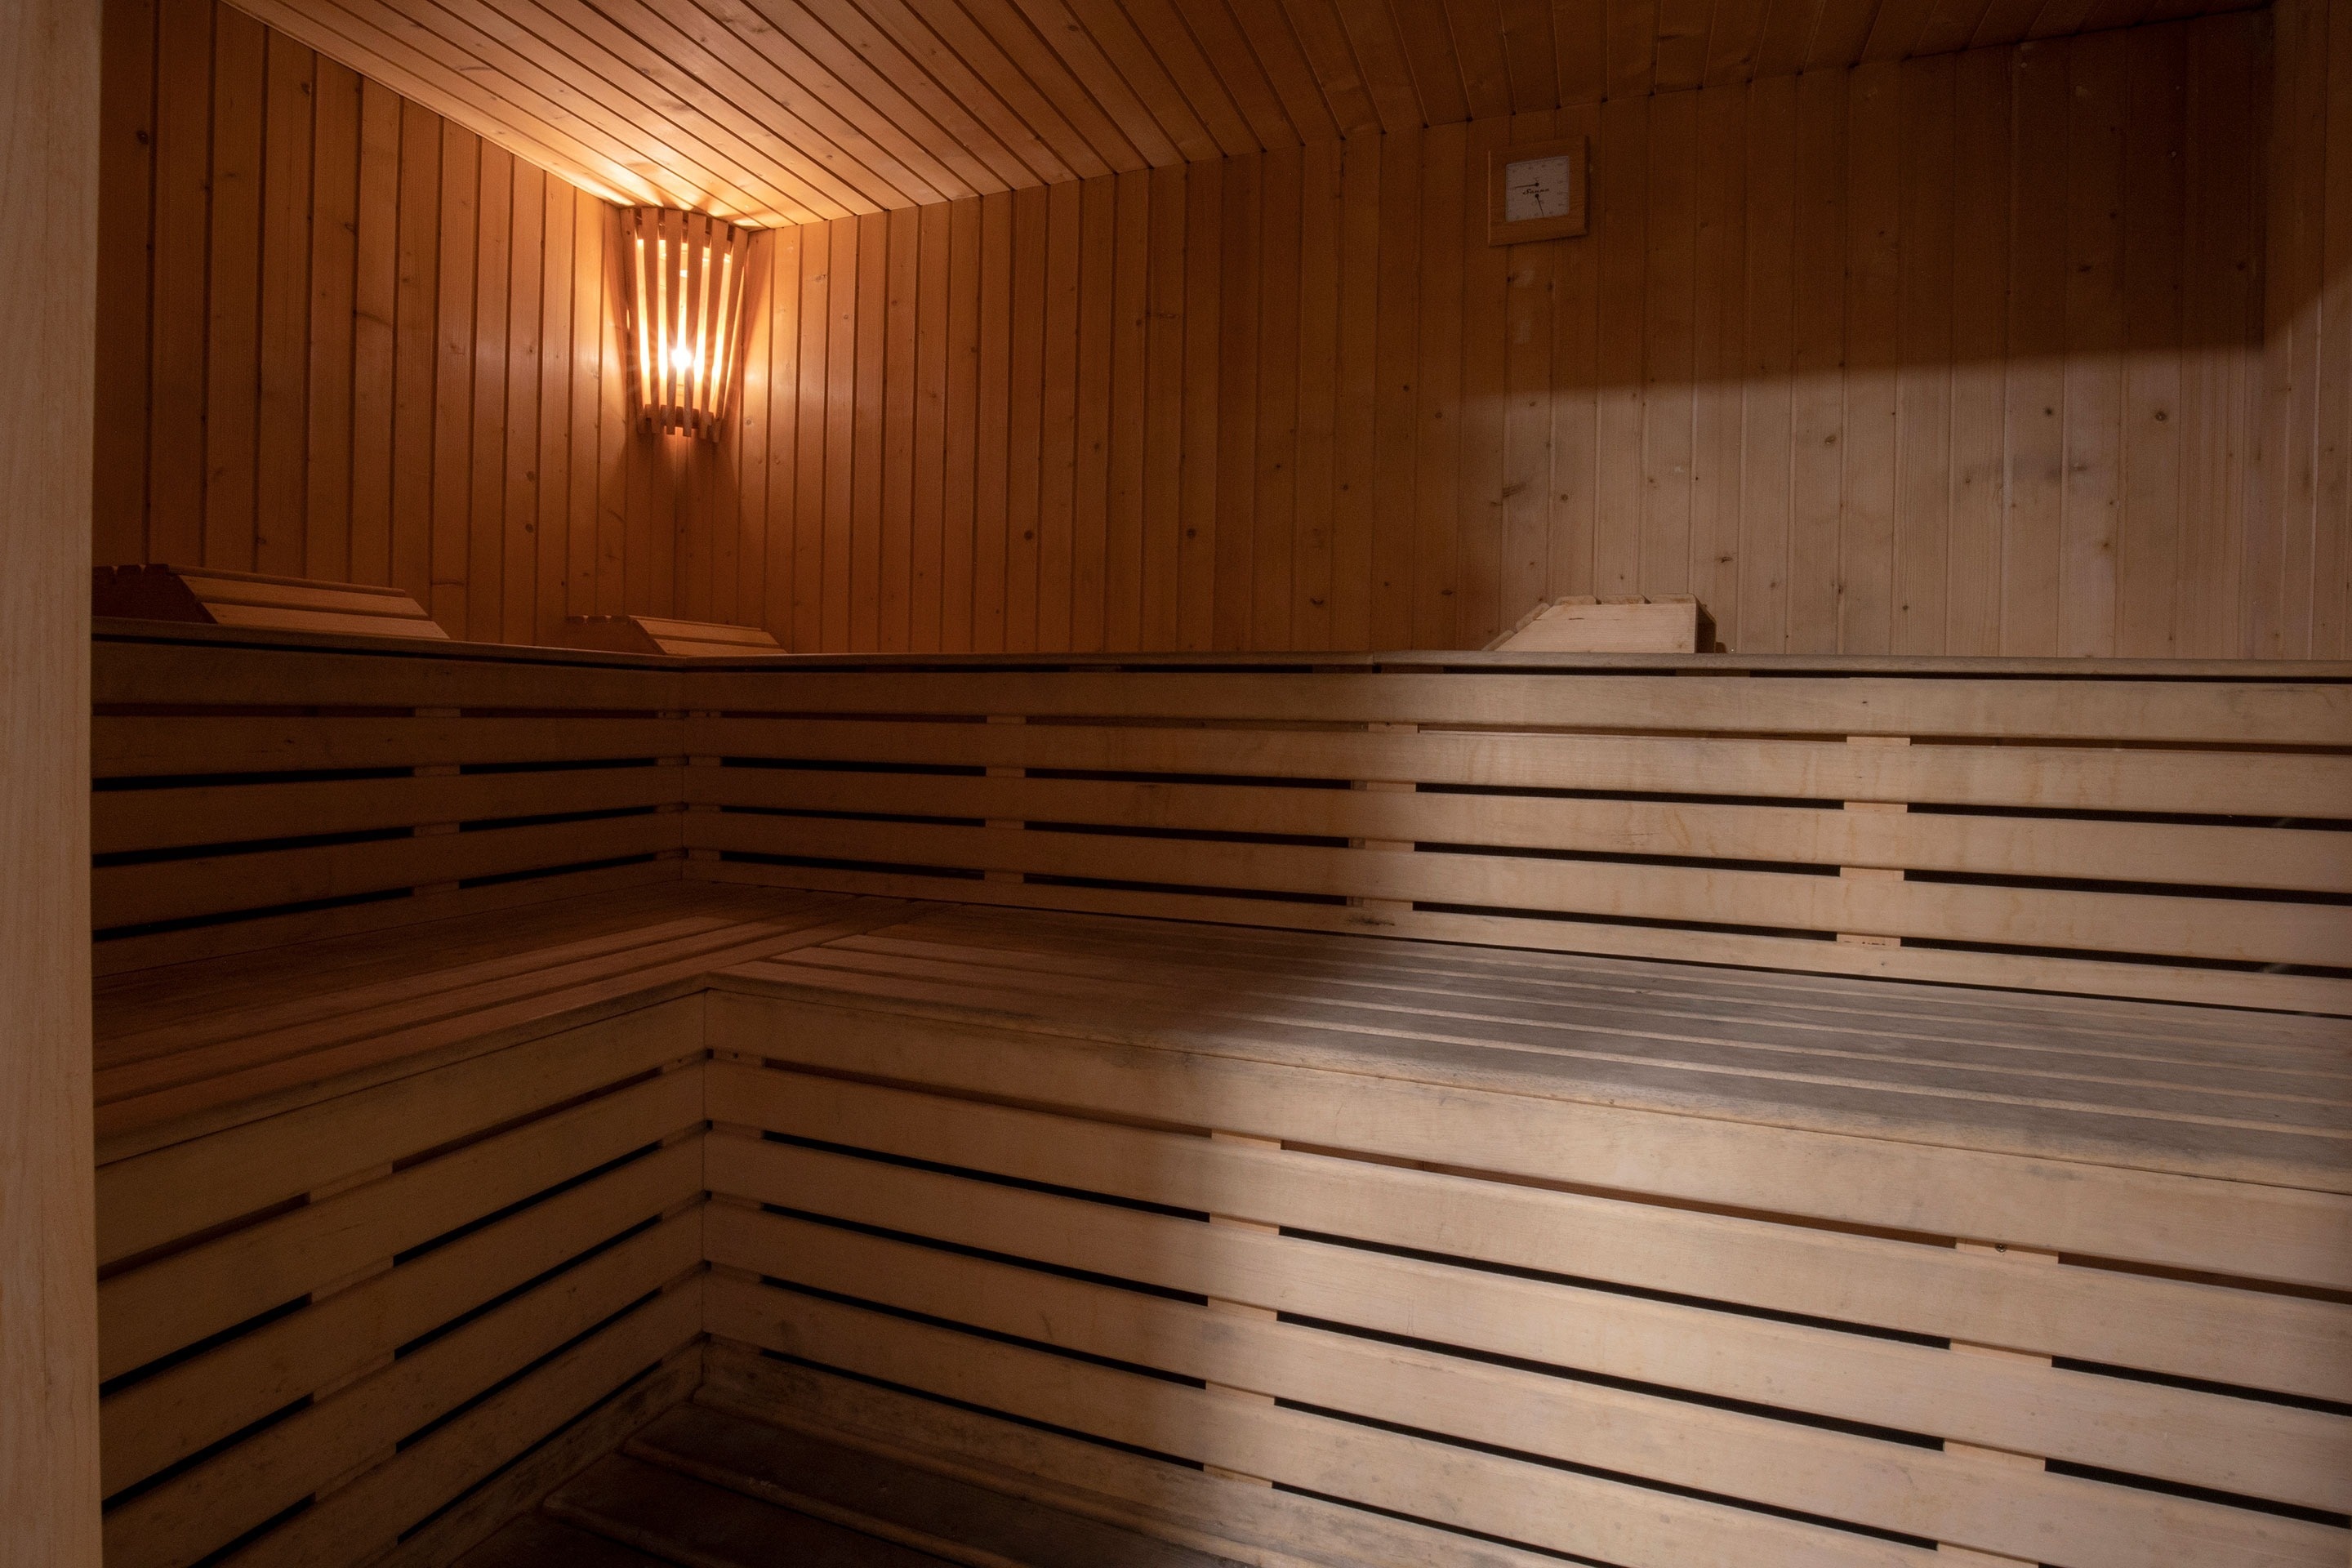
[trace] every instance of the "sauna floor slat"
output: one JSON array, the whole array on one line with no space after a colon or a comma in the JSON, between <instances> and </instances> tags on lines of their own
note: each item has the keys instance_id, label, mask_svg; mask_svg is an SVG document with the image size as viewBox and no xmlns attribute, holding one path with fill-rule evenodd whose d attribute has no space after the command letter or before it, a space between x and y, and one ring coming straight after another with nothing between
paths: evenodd
<instances>
[{"instance_id":1,"label":"sauna floor slat","mask_svg":"<svg viewBox=\"0 0 2352 1568\"><path fill-rule=\"evenodd\" d=\"M457 1568L519 1568L668 1563L704 1568L931 1568L952 1563L1020 1564L1034 1568L1235 1568L1231 1562L927 1471L904 1462L698 1405L686 1405L665 1414L610 1457L555 1491L536 1514L513 1521L461 1560Z\"/></svg>"}]
</instances>

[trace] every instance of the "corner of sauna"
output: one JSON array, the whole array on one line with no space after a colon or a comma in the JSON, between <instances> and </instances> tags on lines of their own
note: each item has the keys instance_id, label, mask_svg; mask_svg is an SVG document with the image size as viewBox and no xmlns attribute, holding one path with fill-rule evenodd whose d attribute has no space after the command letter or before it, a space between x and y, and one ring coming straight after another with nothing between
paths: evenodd
<instances>
[{"instance_id":1,"label":"corner of sauna","mask_svg":"<svg viewBox=\"0 0 2352 1568\"><path fill-rule=\"evenodd\" d=\"M2341 0L26 0L0 26L5 188L33 214L0 248L30 368L0 429L0 1568L2344 1568L2352 1540L2352 23Z\"/></svg>"}]
</instances>

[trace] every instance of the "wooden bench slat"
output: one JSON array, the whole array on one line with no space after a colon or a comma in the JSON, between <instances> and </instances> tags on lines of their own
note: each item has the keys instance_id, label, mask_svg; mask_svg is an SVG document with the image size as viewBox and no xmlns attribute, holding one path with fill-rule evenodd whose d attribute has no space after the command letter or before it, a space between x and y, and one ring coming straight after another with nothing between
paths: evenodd
<instances>
[{"instance_id":1,"label":"wooden bench slat","mask_svg":"<svg viewBox=\"0 0 2352 1568\"><path fill-rule=\"evenodd\" d=\"M100 1290L101 1378L111 1379L506 1205L693 1125L701 1115L700 1082L687 1071L653 1079L498 1136L103 1281Z\"/></svg>"},{"instance_id":2,"label":"wooden bench slat","mask_svg":"<svg viewBox=\"0 0 2352 1568\"><path fill-rule=\"evenodd\" d=\"M1229 1215L1298 1230L1794 1314L2343 1402L2352 1394L2352 1306L2089 1268L2044 1268L2022 1279L1998 1261L1942 1247L1574 1192L1288 1149L1276 1150L842 1080L773 1074L721 1063L710 1068L707 1090L714 1119L798 1137L1185 1210ZM784 1156L719 1138L709 1149L713 1183L731 1191L721 1173Z\"/></svg>"},{"instance_id":3,"label":"wooden bench slat","mask_svg":"<svg viewBox=\"0 0 2352 1568\"><path fill-rule=\"evenodd\" d=\"M708 1149L714 1191L888 1231L1325 1321L1741 1402L2073 1461L2102 1468L2339 1511L2352 1497L2352 1418L2023 1363L1956 1356L1948 1351L1451 1267L888 1166L840 1155L715 1136ZM858 1242L810 1222L723 1205L707 1219L712 1262L1029 1337L1055 1337L953 1308L961 1278L977 1299L994 1286L911 1248L840 1262L841 1273L810 1274ZM1102 1345L1055 1341L1083 1351L1417 1426L1403 1415L1347 1404L1306 1383L1276 1387ZM1821 1440L1821 1463L1870 1470L1893 1458L1866 1439ZM1091 1307L1037 1280L1032 1300L1052 1321L1118 1313L1118 1303ZM1812 1435L1757 1426L1742 1420L1733 1445L1803 1447ZM921 1274L922 1299L874 1294L877 1283ZM1881 1517L1856 1521L1952 1540L1950 1531ZM1652 1409L1627 1418L1675 1426L1675 1411ZM1003 1281L1005 1300L1019 1301L1028 1281ZM1916 1474L1918 1490L1936 1491L1932 1465ZM1808 1509L1802 1500L1749 1494L1754 1500ZM1617 1468L1591 1453L1554 1456ZM1653 1474L1655 1479L1704 1486L1696 1476Z\"/></svg>"},{"instance_id":4,"label":"wooden bench slat","mask_svg":"<svg viewBox=\"0 0 2352 1568\"><path fill-rule=\"evenodd\" d=\"M1491 1172L1939 1237L1992 1238L2057 1252L2337 1289L2352 1288L2352 1201L2338 1194L1636 1110L1500 1090L1461 1067L1400 1076L1376 1058L1318 1057L1271 1039L1173 1058L1177 1038L1141 1051L1147 1030L1122 1040L986 1023L947 1009L774 988L727 975L705 1005L715 1044L747 1055L980 1094L1399 1158L1454 1163L1467 1149ZM1340 1068L1302 1076L1296 1066Z\"/></svg>"},{"instance_id":5,"label":"wooden bench slat","mask_svg":"<svg viewBox=\"0 0 2352 1568\"><path fill-rule=\"evenodd\" d=\"M1034 718L1148 717L1182 721L1388 723L1499 728L1713 731L1751 734L1887 735L2286 746L2352 746L2352 690L2333 684L1797 677L1729 679L1634 674L1578 679L1534 675L1170 673L1143 669L1112 673L999 672L845 673L804 668L781 684L762 675L715 670L696 677L694 709L745 713L764 710L803 714L1021 714Z\"/></svg>"},{"instance_id":6,"label":"wooden bench slat","mask_svg":"<svg viewBox=\"0 0 2352 1568\"><path fill-rule=\"evenodd\" d=\"M1741 805L994 777L968 777L735 768L691 771L685 779L689 804L819 813L875 813L1244 834L1381 839L1627 856L1887 868L1990 875L2352 893L2352 835L2334 831L1909 813L1853 813L1804 806Z\"/></svg>"},{"instance_id":7,"label":"wooden bench slat","mask_svg":"<svg viewBox=\"0 0 2352 1568\"><path fill-rule=\"evenodd\" d=\"M2352 758L2327 752L2189 751L2092 744L2066 747L1956 743L1903 748L1859 748L1836 741L1760 739L1740 734L1706 736L1287 730L1230 723L1171 728L1128 722L1009 725L820 718L694 717L685 721L687 748L697 753L747 758L1330 780L1378 778L1494 787L1901 802L2076 811L2234 813L2292 817L2340 816L2352 792Z\"/></svg>"},{"instance_id":8,"label":"wooden bench slat","mask_svg":"<svg viewBox=\"0 0 2352 1568\"><path fill-rule=\"evenodd\" d=\"M446 1542L425 1531L404 1542L403 1534L608 1396L616 1387L692 1343L700 1330L700 1281L691 1279L641 1305L340 1489L242 1551L240 1568L309 1568L320 1563L369 1562L418 1568L445 1562ZM653 1389L655 1410L677 1400L684 1391L675 1383ZM644 1415L646 1404L624 1405L624 1412Z\"/></svg>"},{"instance_id":9,"label":"wooden bench slat","mask_svg":"<svg viewBox=\"0 0 2352 1568\"><path fill-rule=\"evenodd\" d=\"M670 1147L566 1191L125 1389L102 1402L102 1487L110 1496L368 1364L614 1236L698 1197L702 1190L698 1143L688 1141Z\"/></svg>"},{"instance_id":10,"label":"wooden bench slat","mask_svg":"<svg viewBox=\"0 0 2352 1568\"><path fill-rule=\"evenodd\" d=\"M2013 1556L2022 1550L2091 1568L2149 1562L2169 1550L2181 1563L2228 1564L2267 1551L2285 1561L2333 1567L2352 1538L2339 1529L2285 1521L2241 1509L2043 1473L2040 1478L1979 1468L1945 1452L1460 1357L1300 1324L1232 1315L1190 1302L780 1215L713 1213L712 1261L854 1299L1068 1351L1525 1453ZM2285 1480L2210 1452L2188 1468L2203 1477L2258 1478L2270 1489L2339 1502L2345 1441L2340 1440ZM1076 1266L1113 1276L1149 1249L1139 1246ZM1840 1378L1832 1359L1775 1384ZM1971 1367L1948 1353L1954 1398L1964 1397ZM2264 1448L2274 1458L2294 1453L2293 1437L2281 1430ZM1591 1363L1529 1356L1578 1371ZM2137 1424L2121 1410L2105 1418L2118 1426Z\"/></svg>"},{"instance_id":11,"label":"wooden bench slat","mask_svg":"<svg viewBox=\"0 0 2352 1568\"><path fill-rule=\"evenodd\" d=\"M1933 1555L1916 1548L1482 1453L1299 1411L1239 1402L1200 1389L1075 1361L782 1290L714 1277L705 1285L707 1322L721 1336L1013 1415L1417 1517L1619 1563L1718 1559L1784 1568L1928 1568Z\"/></svg>"},{"instance_id":12,"label":"wooden bench slat","mask_svg":"<svg viewBox=\"0 0 2352 1568\"><path fill-rule=\"evenodd\" d=\"M1367 898L1509 910L1549 911L1617 919L1883 935L2077 951L2137 952L2230 961L2332 965L2352 947L2352 909L2330 905L2119 892L2038 891L2029 900L2006 888L1922 881L1868 882L1822 875L1443 853L1368 856L1349 849L825 818L765 819L742 813L688 817L688 847L909 868L935 867L1223 890L1246 889L1321 898Z\"/></svg>"}]
</instances>

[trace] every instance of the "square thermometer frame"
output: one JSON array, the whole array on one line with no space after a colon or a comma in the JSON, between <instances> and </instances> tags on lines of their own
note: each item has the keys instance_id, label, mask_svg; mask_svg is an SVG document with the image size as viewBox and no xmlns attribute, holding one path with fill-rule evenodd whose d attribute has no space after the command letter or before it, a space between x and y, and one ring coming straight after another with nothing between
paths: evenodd
<instances>
[{"instance_id":1,"label":"square thermometer frame","mask_svg":"<svg viewBox=\"0 0 2352 1568\"><path fill-rule=\"evenodd\" d=\"M1490 150L1488 163L1488 244L1506 245L1582 236L1588 232L1589 190L1589 138L1581 134L1538 142L1516 142ZM1510 164L1566 155L1570 162L1570 211L1559 216L1508 221L1507 172Z\"/></svg>"}]
</instances>

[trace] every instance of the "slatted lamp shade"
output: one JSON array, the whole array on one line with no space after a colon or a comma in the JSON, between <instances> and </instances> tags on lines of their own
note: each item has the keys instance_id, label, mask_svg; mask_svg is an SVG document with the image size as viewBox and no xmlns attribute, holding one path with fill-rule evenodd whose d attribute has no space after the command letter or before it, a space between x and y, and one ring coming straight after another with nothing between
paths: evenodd
<instances>
[{"instance_id":1,"label":"slatted lamp shade","mask_svg":"<svg viewBox=\"0 0 2352 1568\"><path fill-rule=\"evenodd\" d=\"M751 231L704 215L667 208L628 208L624 222L634 414L638 428L685 433L709 439L718 438L739 360Z\"/></svg>"}]
</instances>

